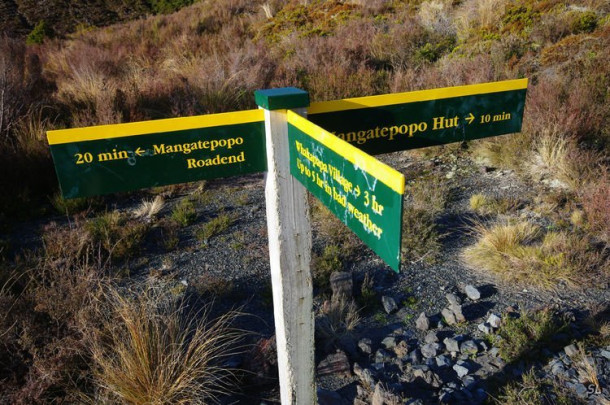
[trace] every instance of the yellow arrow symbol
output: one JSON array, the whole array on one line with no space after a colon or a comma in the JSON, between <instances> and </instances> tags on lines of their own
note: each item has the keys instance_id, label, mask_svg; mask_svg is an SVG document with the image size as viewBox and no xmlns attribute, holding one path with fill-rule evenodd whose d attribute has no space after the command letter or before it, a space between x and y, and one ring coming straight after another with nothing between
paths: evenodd
<instances>
[{"instance_id":1,"label":"yellow arrow symbol","mask_svg":"<svg viewBox=\"0 0 610 405\"><path fill-rule=\"evenodd\" d=\"M358 197L360 196L361 192L359 186L355 186L357 187L354 190L355 196Z\"/></svg>"},{"instance_id":2,"label":"yellow arrow symbol","mask_svg":"<svg viewBox=\"0 0 610 405\"><path fill-rule=\"evenodd\" d=\"M145 154L143 153L147 152L139 147L135 150L136 155L141 156Z\"/></svg>"},{"instance_id":3,"label":"yellow arrow symbol","mask_svg":"<svg viewBox=\"0 0 610 405\"><path fill-rule=\"evenodd\" d=\"M465 119L467 120L469 125L474 121L475 117L471 112Z\"/></svg>"}]
</instances>

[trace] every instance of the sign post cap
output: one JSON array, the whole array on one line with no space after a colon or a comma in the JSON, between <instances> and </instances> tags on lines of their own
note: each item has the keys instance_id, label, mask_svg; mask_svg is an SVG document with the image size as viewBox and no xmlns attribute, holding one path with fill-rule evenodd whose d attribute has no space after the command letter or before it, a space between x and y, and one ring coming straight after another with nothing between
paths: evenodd
<instances>
[{"instance_id":1,"label":"sign post cap","mask_svg":"<svg viewBox=\"0 0 610 405\"><path fill-rule=\"evenodd\" d=\"M293 87L287 87L283 88L279 88L262 90L255 90L255 101L259 107L269 110L301 108L308 107L310 104L309 95L307 91Z\"/></svg>"}]
</instances>

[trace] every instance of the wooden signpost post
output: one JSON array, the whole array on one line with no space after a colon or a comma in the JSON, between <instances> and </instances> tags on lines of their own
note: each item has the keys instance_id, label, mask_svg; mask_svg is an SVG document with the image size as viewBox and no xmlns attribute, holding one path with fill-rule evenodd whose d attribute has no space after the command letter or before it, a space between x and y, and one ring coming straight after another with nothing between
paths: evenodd
<instances>
[{"instance_id":1,"label":"wooden signpost post","mask_svg":"<svg viewBox=\"0 0 610 405\"><path fill-rule=\"evenodd\" d=\"M403 198L405 181L404 176L371 156L378 154L506 134L521 131L527 85L527 79L324 102L310 104L308 93L294 88L261 90L254 93L259 110L84 128L49 131L48 137L63 197L73 198L266 171L266 206L279 371L282 404L312 405L316 403L314 372L314 330L312 278L310 269L311 235L306 190L310 191L392 268L399 272Z\"/></svg>"}]
</instances>

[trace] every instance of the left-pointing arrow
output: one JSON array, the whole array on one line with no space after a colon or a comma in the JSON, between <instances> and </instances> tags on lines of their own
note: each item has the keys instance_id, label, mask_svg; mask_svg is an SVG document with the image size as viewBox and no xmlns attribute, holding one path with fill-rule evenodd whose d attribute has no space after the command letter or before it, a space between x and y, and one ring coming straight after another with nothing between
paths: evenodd
<instances>
[{"instance_id":1,"label":"left-pointing arrow","mask_svg":"<svg viewBox=\"0 0 610 405\"><path fill-rule=\"evenodd\" d=\"M141 156L145 154L143 153L147 152L139 147L135 150L136 155Z\"/></svg>"}]
</instances>

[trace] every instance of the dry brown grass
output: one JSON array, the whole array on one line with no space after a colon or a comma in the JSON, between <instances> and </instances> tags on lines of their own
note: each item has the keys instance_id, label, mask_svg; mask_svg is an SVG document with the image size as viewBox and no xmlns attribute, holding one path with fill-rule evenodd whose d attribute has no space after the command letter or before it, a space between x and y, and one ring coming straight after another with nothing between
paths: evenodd
<instances>
[{"instance_id":1,"label":"dry brown grass","mask_svg":"<svg viewBox=\"0 0 610 405\"><path fill-rule=\"evenodd\" d=\"M328 344L337 340L346 335L352 334L361 321L361 317L356 303L352 300L348 300L341 296L340 298L324 302L316 319L316 332L319 338Z\"/></svg>"},{"instance_id":2,"label":"dry brown grass","mask_svg":"<svg viewBox=\"0 0 610 405\"><path fill-rule=\"evenodd\" d=\"M232 390L233 372L222 365L222 360L239 352L239 343L244 334L231 326L238 313L232 310L213 320L208 318L209 308L199 312L190 312L184 304L177 303L157 291L149 290L134 297L124 297L112 289L109 293L110 308L105 317L101 339L94 340L92 351L94 367L94 382L102 399L130 404L200 404L213 402L222 394Z\"/></svg>"},{"instance_id":3,"label":"dry brown grass","mask_svg":"<svg viewBox=\"0 0 610 405\"><path fill-rule=\"evenodd\" d=\"M593 181L582 188L579 195L587 220L589 226L593 232L597 235L607 244L610 242L610 177L607 171L601 170L597 180Z\"/></svg>"},{"instance_id":4,"label":"dry brown grass","mask_svg":"<svg viewBox=\"0 0 610 405\"><path fill-rule=\"evenodd\" d=\"M138 218L144 218L150 220L156 216L161 210L165 204L164 198L160 195L157 195L154 199L150 200L143 200L140 206L134 210L134 215Z\"/></svg>"},{"instance_id":5,"label":"dry brown grass","mask_svg":"<svg viewBox=\"0 0 610 405\"><path fill-rule=\"evenodd\" d=\"M610 263L604 252L592 245L587 235L565 232L545 232L540 228L525 221L518 221L490 225L476 224L472 229L477 238L477 242L464 250L462 256L466 264L473 268L490 272L507 282L543 288L555 288L560 281L573 286L581 286L590 285L598 275L607 277Z\"/></svg>"},{"instance_id":6,"label":"dry brown grass","mask_svg":"<svg viewBox=\"0 0 610 405\"><path fill-rule=\"evenodd\" d=\"M462 3L455 14L454 23L459 39L465 39L472 34L472 31L478 29L488 29L497 26L500 22L502 16L507 3L505 0L501 1L495 0L469 0Z\"/></svg>"}]
</instances>

